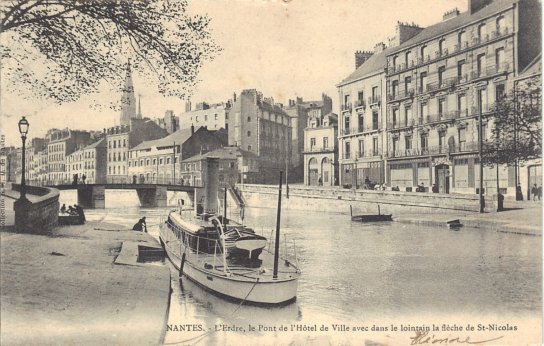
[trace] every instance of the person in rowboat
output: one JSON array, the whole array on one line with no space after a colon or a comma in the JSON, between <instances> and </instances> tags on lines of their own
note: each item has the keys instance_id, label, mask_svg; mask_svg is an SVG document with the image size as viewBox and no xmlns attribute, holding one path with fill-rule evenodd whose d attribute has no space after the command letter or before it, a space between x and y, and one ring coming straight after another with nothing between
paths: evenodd
<instances>
[{"instance_id":1,"label":"person in rowboat","mask_svg":"<svg viewBox=\"0 0 544 346\"><path fill-rule=\"evenodd\" d=\"M147 233L146 218L147 217L143 217L133 226L133 230L136 231L142 232L142 231Z\"/></svg>"}]
</instances>

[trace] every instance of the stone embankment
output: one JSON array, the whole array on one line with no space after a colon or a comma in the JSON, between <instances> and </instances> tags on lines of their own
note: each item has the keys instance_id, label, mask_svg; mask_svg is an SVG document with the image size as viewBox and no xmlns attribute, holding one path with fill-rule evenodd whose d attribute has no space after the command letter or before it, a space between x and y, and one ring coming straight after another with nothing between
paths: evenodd
<instances>
[{"instance_id":1,"label":"stone embankment","mask_svg":"<svg viewBox=\"0 0 544 346\"><path fill-rule=\"evenodd\" d=\"M157 246L156 240L145 233L122 230L120 226L101 223L89 223L82 226L58 227L46 235L12 233L7 231L0 232L1 250L1 278L0 282L2 326L1 331L1 345L156 345L163 342L170 298L170 271L168 266L160 263L138 263L134 250L140 245Z\"/></svg>"}]
</instances>

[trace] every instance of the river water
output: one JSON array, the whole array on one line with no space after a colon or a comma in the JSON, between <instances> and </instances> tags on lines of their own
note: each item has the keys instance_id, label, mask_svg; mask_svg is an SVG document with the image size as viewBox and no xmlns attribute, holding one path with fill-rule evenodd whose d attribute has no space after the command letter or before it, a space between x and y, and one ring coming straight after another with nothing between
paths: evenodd
<instances>
[{"instance_id":1,"label":"river water","mask_svg":"<svg viewBox=\"0 0 544 346\"><path fill-rule=\"evenodd\" d=\"M410 344L409 333L394 332L394 325L398 328L439 323L516 325L518 332L530 333L530 328L540 328L542 303L541 246L542 238L497 232L493 230L464 228L457 231L397 223L365 224L351 222L347 214L324 213L317 211L282 211L281 230L286 237L288 250L292 250L294 241L301 270L297 300L294 304L280 308L267 308L240 306L209 294L186 279L179 282L177 273L168 261L164 263L172 268L172 293L169 320L170 330L166 333L165 344L285 344L363 344L372 340L393 344ZM168 208L143 209L138 207L136 191L106 191L106 210L87 210L87 219L121 224L129 228L144 214L147 218L149 233L158 238L159 217L167 214ZM246 223L268 237L275 226L276 210L264 208L247 208ZM75 191L62 191L61 203L76 203ZM388 330L372 334L372 325ZM189 328L186 324L196 324L195 331L178 331ZM370 327L368 332L352 331L357 327ZM225 332L226 326L242 330ZM169 193L170 204L178 197ZM508 338L508 331L498 336Z\"/></svg>"}]
</instances>

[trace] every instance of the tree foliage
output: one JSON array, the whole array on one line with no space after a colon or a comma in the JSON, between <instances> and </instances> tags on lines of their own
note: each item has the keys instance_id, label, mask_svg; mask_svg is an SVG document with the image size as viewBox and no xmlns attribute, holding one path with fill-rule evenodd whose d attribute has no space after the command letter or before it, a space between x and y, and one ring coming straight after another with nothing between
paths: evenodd
<instances>
[{"instance_id":1,"label":"tree foliage","mask_svg":"<svg viewBox=\"0 0 544 346\"><path fill-rule=\"evenodd\" d=\"M484 164L491 166L495 164L505 164L512 165L541 157L542 149L542 127L541 92L540 80L529 80L495 103L494 111L490 119L493 125L491 139L484 144L483 156Z\"/></svg>"},{"instance_id":2,"label":"tree foliage","mask_svg":"<svg viewBox=\"0 0 544 346\"><path fill-rule=\"evenodd\" d=\"M106 82L117 91L122 87L127 61L130 57L133 67L150 82L158 86L159 92L165 96L184 98L196 83L199 71L206 60L211 60L220 49L212 40L209 30L209 18L201 15L188 15L187 10L188 2L184 0L16 0L1 2L0 39L3 86L27 97L39 97L61 103L78 100L81 95L97 91L102 83Z\"/></svg>"}]
</instances>

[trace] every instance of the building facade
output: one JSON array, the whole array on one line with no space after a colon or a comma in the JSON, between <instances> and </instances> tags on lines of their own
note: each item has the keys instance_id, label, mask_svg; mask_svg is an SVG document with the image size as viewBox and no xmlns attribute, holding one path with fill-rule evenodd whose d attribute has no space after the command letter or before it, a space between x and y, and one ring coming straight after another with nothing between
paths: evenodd
<instances>
[{"instance_id":1,"label":"building facade","mask_svg":"<svg viewBox=\"0 0 544 346\"><path fill-rule=\"evenodd\" d=\"M133 181L129 178L128 167L128 154L130 150L145 141L152 140L165 137L167 134L166 130L162 128L154 122L146 118L142 119L131 119L129 125L119 126L113 127L105 130L106 134L107 150L107 183L127 183Z\"/></svg>"},{"instance_id":2,"label":"building facade","mask_svg":"<svg viewBox=\"0 0 544 346\"><path fill-rule=\"evenodd\" d=\"M156 119L156 123L162 128L166 130L168 134L174 133L175 132L180 129L180 121L179 117L175 116L172 110L167 110L164 117Z\"/></svg>"},{"instance_id":3,"label":"building facade","mask_svg":"<svg viewBox=\"0 0 544 346\"><path fill-rule=\"evenodd\" d=\"M479 193L479 167L478 152L479 130L478 120L482 117L482 141L490 138L493 121L493 103L512 89L515 75L541 50L529 44L526 36L531 36L537 42L533 26L540 27L540 19L534 16L535 11L541 12L537 1L482 1L470 0L467 12L461 13L456 10L445 13L443 21L422 30L418 35L387 52L386 88L387 92L387 151L387 184L409 190L420 183L427 187L436 185L441 193ZM515 194L514 167L500 167L499 184L503 193ZM497 183L495 169L484 168L483 180L486 193L495 194Z\"/></svg>"},{"instance_id":4,"label":"building facade","mask_svg":"<svg viewBox=\"0 0 544 346\"><path fill-rule=\"evenodd\" d=\"M86 131L71 130L67 128L62 130L55 129L49 130L46 137L47 143L48 180L48 184L57 184L70 183L71 179L66 172L66 157L81 147L88 145L91 141L90 133Z\"/></svg>"},{"instance_id":5,"label":"building facade","mask_svg":"<svg viewBox=\"0 0 544 346\"><path fill-rule=\"evenodd\" d=\"M265 99L262 94L254 89L243 90L238 98L234 99L229 114L228 123L228 129L229 146L237 146L259 157L261 172L259 183L276 183L279 171L285 171L289 169L291 146L291 117L278 105L271 98Z\"/></svg>"},{"instance_id":6,"label":"building facade","mask_svg":"<svg viewBox=\"0 0 544 346\"><path fill-rule=\"evenodd\" d=\"M322 116L318 113L314 113L308 120L308 126L304 131L304 148L303 152L304 166L304 184L314 186L333 186L338 184L338 136L337 115L332 113Z\"/></svg>"},{"instance_id":7,"label":"building facade","mask_svg":"<svg viewBox=\"0 0 544 346\"><path fill-rule=\"evenodd\" d=\"M190 110L190 103L189 103L186 111L180 115L180 129L187 129L192 126L199 127L203 126L208 128L210 130L228 129L227 122L227 115L229 104L225 103L208 104L208 103L203 102L197 104L194 110Z\"/></svg>"},{"instance_id":8,"label":"building facade","mask_svg":"<svg viewBox=\"0 0 544 346\"><path fill-rule=\"evenodd\" d=\"M146 141L129 150L128 155L128 173L125 180L136 183L184 184L188 184L188 182L182 179L181 168L180 162L185 159L201 153L205 153L222 147L223 143L213 132L208 130L204 127L196 128L193 127L188 129L181 129L166 137L154 140Z\"/></svg>"},{"instance_id":9,"label":"building facade","mask_svg":"<svg viewBox=\"0 0 544 346\"><path fill-rule=\"evenodd\" d=\"M67 176L71 178L72 182L77 181L78 183L97 184L106 183L107 152L106 139L101 139L96 142L85 147L79 149L66 157L66 170Z\"/></svg>"}]
</instances>

